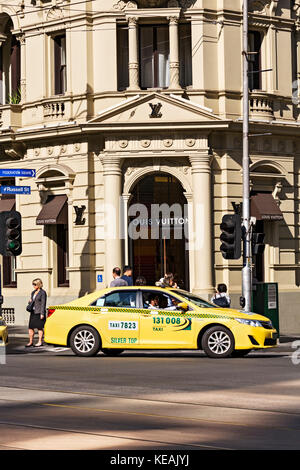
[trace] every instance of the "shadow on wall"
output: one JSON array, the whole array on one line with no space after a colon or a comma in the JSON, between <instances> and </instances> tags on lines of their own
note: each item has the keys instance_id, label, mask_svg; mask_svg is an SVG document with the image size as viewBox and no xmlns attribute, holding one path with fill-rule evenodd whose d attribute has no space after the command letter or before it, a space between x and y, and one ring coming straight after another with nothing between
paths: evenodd
<instances>
[{"instance_id":1,"label":"shadow on wall","mask_svg":"<svg viewBox=\"0 0 300 470\"><path fill-rule=\"evenodd\" d=\"M95 142L92 138L88 143L87 164L87 186L85 191L85 195L87 198L87 203L83 203L86 207L82 217L86 220L82 226L82 227L86 227L88 223L88 234L80 255L80 282L79 297L92 292L97 288L95 267L96 265L96 219L95 196L95 175L98 171L95 167L99 161L94 159L95 154L98 156L100 152L99 142ZM76 231L76 225L74 225L74 231Z\"/></svg>"}]
</instances>

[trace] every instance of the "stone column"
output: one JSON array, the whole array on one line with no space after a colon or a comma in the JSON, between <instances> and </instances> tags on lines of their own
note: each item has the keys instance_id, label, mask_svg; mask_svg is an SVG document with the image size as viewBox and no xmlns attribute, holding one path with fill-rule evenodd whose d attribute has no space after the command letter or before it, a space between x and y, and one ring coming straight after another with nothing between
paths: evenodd
<instances>
[{"instance_id":1,"label":"stone column","mask_svg":"<svg viewBox=\"0 0 300 470\"><path fill-rule=\"evenodd\" d=\"M129 49L129 85L128 90L140 90L139 83L139 70L138 47L138 19L135 17L129 17L128 20L129 29L128 33Z\"/></svg>"},{"instance_id":2,"label":"stone column","mask_svg":"<svg viewBox=\"0 0 300 470\"><path fill-rule=\"evenodd\" d=\"M170 60L169 68L170 72L170 78L169 89L174 90L181 89L180 84L180 77L179 54L179 44L178 29L178 25L179 19L176 17L169 17L169 36L170 56L169 54Z\"/></svg>"},{"instance_id":3,"label":"stone column","mask_svg":"<svg viewBox=\"0 0 300 470\"><path fill-rule=\"evenodd\" d=\"M296 35L295 33L296 51L297 70L296 73L297 83L293 85L293 94L294 92L293 98L293 102L294 104L299 106L300 98L300 28L299 24L298 26L297 24ZM298 120L299 121L300 119L300 115L299 113ZM294 89L297 89L297 92L295 93ZM298 94L297 95L297 96L294 95Z\"/></svg>"},{"instance_id":4,"label":"stone column","mask_svg":"<svg viewBox=\"0 0 300 470\"><path fill-rule=\"evenodd\" d=\"M20 43L20 60L21 64L20 77L20 85L21 99L21 103L24 103L26 100L26 44L25 35L21 34L16 37L17 39Z\"/></svg>"},{"instance_id":5,"label":"stone column","mask_svg":"<svg viewBox=\"0 0 300 470\"><path fill-rule=\"evenodd\" d=\"M7 39L7 36L1 32L0 35L0 46L2 49L2 63L0 73L0 105L5 104L5 100L4 91L5 87L4 78L5 73L4 70L4 64L3 47Z\"/></svg>"},{"instance_id":6,"label":"stone column","mask_svg":"<svg viewBox=\"0 0 300 470\"><path fill-rule=\"evenodd\" d=\"M213 291L212 276L212 271L213 247L212 238L213 234L212 229L211 186L211 168L210 163L211 157L208 149L194 155L189 157L192 168L193 200L193 227L194 231L193 238L190 242L191 249L194 254L194 281L193 292L208 298Z\"/></svg>"},{"instance_id":7,"label":"stone column","mask_svg":"<svg viewBox=\"0 0 300 470\"><path fill-rule=\"evenodd\" d=\"M104 184L104 225L105 247L105 262L104 273L107 286L112 279L112 271L114 267L118 267L122 268L122 242L120 234L121 232L120 222L121 218L120 209L121 187L121 178L122 174L121 167L121 160L119 157L107 156L102 157Z\"/></svg>"},{"instance_id":8,"label":"stone column","mask_svg":"<svg viewBox=\"0 0 300 470\"><path fill-rule=\"evenodd\" d=\"M124 194L126 193L122 194L123 208L123 226L124 246L124 259L125 263L123 264L128 265L129 263L129 256L128 235L128 204L131 194Z\"/></svg>"}]
</instances>

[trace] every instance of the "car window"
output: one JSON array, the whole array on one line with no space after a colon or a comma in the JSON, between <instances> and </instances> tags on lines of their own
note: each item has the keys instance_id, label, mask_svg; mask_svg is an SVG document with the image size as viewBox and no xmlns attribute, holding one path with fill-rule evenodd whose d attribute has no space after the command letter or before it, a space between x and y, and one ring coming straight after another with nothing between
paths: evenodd
<instances>
[{"instance_id":1,"label":"car window","mask_svg":"<svg viewBox=\"0 0 300 470\"><path fill-rule=\"evenodd\" d=\"M186 299L187 301L191 302L196 305L200 307L209 308L216 308L216 305L209 302L194 294L192 294L186 291L181 290L177 290L178 294L182 297Z\"/></svg>"},{"instance_id":2,"label":"car window","mask_svg":"<svg viewBox=\"0 0 300 470\"><path fill-rule=\"evenodd\" d=\"M115 291L107 294L99 298L90 305L101 307L105 306L108 307L119 307L136 308L136 291L131 290L127 291Z\"/></svg>"},{"instance_id":3,"label":"car window","mask_svg":"<svg viewBox=\"0 0 300 470\"><path fill-rule=\"evenodd\" d=\"M143 308L154 310L167 310L171 311L174 310L178 310L178 305L182 301L173 296L166 293L162 293L158 291L142 291Z\"/></svg>"}]
</instances>

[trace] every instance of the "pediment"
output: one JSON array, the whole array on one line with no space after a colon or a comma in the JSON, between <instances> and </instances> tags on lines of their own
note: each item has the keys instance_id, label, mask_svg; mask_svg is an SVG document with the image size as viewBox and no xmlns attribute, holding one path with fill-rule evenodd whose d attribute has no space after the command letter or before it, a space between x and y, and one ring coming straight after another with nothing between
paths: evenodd
<instances>
[{"instance_id":1,"label":"pediment","mask_svg":"<svg viewBox=\"0 0 300 470\"><path fill-rule=\"evenodd\" d=\"M99 112L97 116L86 124L121 124L126 126L135 125L163 125L167 123L185 124L186 123L219 123L225 120L216 115L209 109L189 100L173 95L167 95L155 92L145 95L137 95L133 96Z\"/></svg>"}]
</instances>

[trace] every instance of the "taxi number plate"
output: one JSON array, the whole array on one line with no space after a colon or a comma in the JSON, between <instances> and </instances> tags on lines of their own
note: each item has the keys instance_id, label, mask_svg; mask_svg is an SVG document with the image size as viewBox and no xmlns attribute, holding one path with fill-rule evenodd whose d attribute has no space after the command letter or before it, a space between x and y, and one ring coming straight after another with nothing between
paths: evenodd
<instances>
[{"instance_id":1,"label":"taxi number plate","mask_svg":"<svg viewBox=\"0 0 300 470\"><path fill-rule=\"evenodd\" d=\"M108 328L111 330L137 330L138 328L138 322L136 321L109 321L109 323Z\"/></svg>"}]
</instances>

